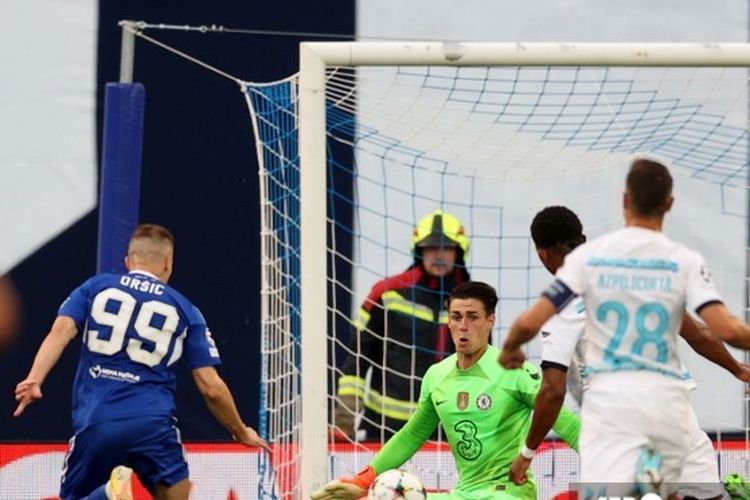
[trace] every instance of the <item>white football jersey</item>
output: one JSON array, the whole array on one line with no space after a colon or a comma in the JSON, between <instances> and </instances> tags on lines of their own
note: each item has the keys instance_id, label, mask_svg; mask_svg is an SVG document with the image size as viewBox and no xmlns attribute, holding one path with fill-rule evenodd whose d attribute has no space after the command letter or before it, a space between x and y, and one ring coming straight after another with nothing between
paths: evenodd
<instances>
[{"instance_id":1,"label":"white football jersey","mask_svg":"<svg viewBox=\"0 0 750 500\"><path fill-rule=\"evenodd\" d=\"M586 322L586 314L584 302L579 296L541 327L542 343L541 366L542 370L553 365L558 365L567 369L567 391L579 406L581 403L583 394L587 385L585 375L586 371L584 362L586 346L584 334ZM697 384L684 366L681 366L682 376L689 390L697 389Z\"/></svg>"},{"instance_id":2,"label":"white football jersey","mask_svg":"<svg viewBox=\"0 0 750 500\"><path fill-rule=\"evenodd\" d=\"M585 356L585 374L631 370L650 370L683 379L685 375L678 357L677 340L685 308L697 313L704 306L721 300L701 255L669 239L661 232L635 227L626 227L580 246L568 255L563 266L556 274L557 280L545 294L561 310L577 295L586 303L585 337L587 342Z\"/></svg>"},{"instance_id":3,"label":"white football jersey","mask_svg":"<svg viewBox=\"0 0 750 500\"><path fill-rule=\"evenodd\" d=\"M581 298L577 298L556 315L551 318L541 327L542 345L541 365L542 369L556 365L567 369L567 384L568 392L580 406L583 391L585 387L582 379L583 361L583 354L585 350L585 342L583 335L586 319L584 302Z\"/></svg>"}]
</instances>

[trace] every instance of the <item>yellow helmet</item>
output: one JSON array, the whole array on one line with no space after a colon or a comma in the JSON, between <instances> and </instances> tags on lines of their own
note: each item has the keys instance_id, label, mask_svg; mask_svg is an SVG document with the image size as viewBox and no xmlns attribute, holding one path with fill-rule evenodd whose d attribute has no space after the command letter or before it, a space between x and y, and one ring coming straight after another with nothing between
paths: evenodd
<instances>
[{"instance_id":1,"label":"yellow helmet","mask_svg":"<svg viewBox=\"0 0 750 500\"><path fill-rule=\"evenodd\" d=\"M414 230L411 242L411 249L413 254L417 255L419 248L426 247L454 247L459 248L462 252L462 256L464 261L468 259L469 245L469 240L462 224L458 218L451 214L442 210L438 209L423 217L418 223Z\"/></svg>"}]
</instances>

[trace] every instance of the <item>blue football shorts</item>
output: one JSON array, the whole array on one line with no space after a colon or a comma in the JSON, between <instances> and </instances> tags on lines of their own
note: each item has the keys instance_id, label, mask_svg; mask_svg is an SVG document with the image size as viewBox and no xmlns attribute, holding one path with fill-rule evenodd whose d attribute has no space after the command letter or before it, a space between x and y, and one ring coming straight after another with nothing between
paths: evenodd
<instances>
[{"instance_id":1,"label":"blue football shorts","mask_svg":"<svg viewBox=\"0 0 750 500\"><path fill-rule=\"evenodd\" d=\"M63 500L71 500L85 497L95 489L108 481L112 469L120 464L133 468L141 482L151 492L157 484L171 486L189 477L188 467L185 457L179 430L174 419L170 417L139 417L112 421L90 426L71 438L63 466L60 495Z\"/></svg>"}]
</instances>

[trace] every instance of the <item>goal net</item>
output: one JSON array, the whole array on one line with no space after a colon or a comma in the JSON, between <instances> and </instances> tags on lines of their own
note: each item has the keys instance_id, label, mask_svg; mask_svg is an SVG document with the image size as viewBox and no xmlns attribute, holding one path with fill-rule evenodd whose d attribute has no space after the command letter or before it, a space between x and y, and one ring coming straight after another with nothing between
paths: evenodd
<instances>
[{"instance_id":1,"label":"goal net","mask_svg":"<svg viewBox=\"0 0 750 500\"><path fill-rule=\"evenodd\" d=\"M551 279L538 260L528 229L534 214L548 205L567 205L580 216L589 239L622 226L622 193L626 168L636 153L655 157L669 165L675 178L675 206L667 217L665 233L703 253L730 310L741 316L746 310L748 106L747 46L623 46L480 44L302 44L301 73L274 84L249 85L245 90L255 132L260 165L262 224L262 373L261 431L276 447L272 462L259 464L261 497L296 498L334 477L355 473L369 462L388 432L397 430L399 412L408 414L409 406L388 394L387 379L397 378L416 401L422 374L415 360L427 349L417 338L417 320L406 345L388 326L371 330L359 309L375 284L416 264L410 241L416 224L425 215L439 208L461 220L470 243L465 264L472 278L495 286L500 297L493 340L497 346L517 314L527 308ZM748 472L746 405L741 383L685 348L682 358L699 386L692 399L702 426L719 442L721 473ZM577 479L577 456L565 447L552 441L534 462L540 498L551 498ZM433 489L450 489L457 479L450 451L439 435L405 466ZM353 417L358 426L382 429L335 443L329 430L340 430L342 381L355 381ZM432 323L435 331L446 326L446 315L433 310L420 317L417 305L398 295L377 304L387 312ZM374 354L357 341L364 331L377 338L381 348ZM530 360L538 362L541 349L538 340L527 348ZM389 352L411 352L410 358L396 362ZM343 368L349 362L359 367L353 376Z\"/></svg>"}]
</instances>

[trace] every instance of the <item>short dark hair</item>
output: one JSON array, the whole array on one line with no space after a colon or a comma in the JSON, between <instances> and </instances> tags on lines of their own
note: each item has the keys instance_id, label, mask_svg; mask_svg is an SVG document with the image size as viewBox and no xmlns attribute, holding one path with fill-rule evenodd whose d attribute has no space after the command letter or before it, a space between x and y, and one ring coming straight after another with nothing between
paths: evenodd
<instances>
[{"instance_id":1,"label":"short dark hair","mask_svg":"<svg viewBox=\"0 0 750 500\"><path fill-rule=\"evenodd\" d=\"M571 210L564 206L549 206L537 213L533 220L530 228L533 241L537 249L547 249L560 246L565 247L565 254L586 241L582 225L577 215Z\"/></svg>"},{"instance_id":2,"label":"short dark hair","mask_svg":"<svg viewBox=\"0 0 750 500\"><path fill-rule=\"evenodd\" d=\"M474 299L478 300L482 303L487 314L494 314L496 306L498 302L498 297L495 289L486 283L474 281L469 281L458 285L453 289L448 302L449 306L453 299Z\"/></svg>"},{"instance_id":3,"label":"short dark hair","mask_svg":"<svg viewBox=\"0 0 750 500\"><path fill-rule=\"evenodd\" d=\"M140 238L146 238L158 243L168 242L170 245L174 246L174 238L172 234L168 229L161 225L144 223L137 226L134 231L131 237L131 241Z\"/></svg>"},{"instance_id":4,"label":"short dark hair","mask_svg":"<svg viewBox=\"0 0 750 500\"><path fill-rule=\"evenodd\" d=\"M642 158L633 161L626 179L626 189L630 196L633 211L642 216L657 216L662 215L667 211L672 191L673 181L668 169L662 164L652 160Z\"/></svg>"}]
</instances>

